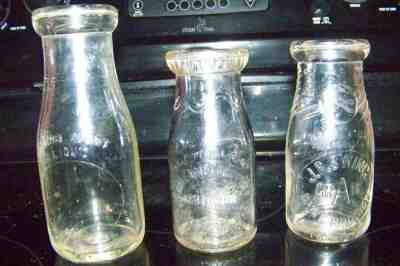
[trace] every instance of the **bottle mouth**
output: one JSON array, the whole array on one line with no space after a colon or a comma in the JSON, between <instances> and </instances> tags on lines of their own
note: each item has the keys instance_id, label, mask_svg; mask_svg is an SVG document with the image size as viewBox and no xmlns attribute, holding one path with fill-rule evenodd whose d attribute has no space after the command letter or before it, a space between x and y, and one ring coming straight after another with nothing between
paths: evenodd
<instances>
[{"instance_id":1,"label":"bottle mouth","mask_svg":"<svg viewBox=\"0 0 400 266\"><path fill-rule=\"evenodd\" d=\"M241 72L247 64L249 58L249 54L248 50L243 48L227 49L197 48L192 49L178 50L167 52L165 57L169 69L177 75L185 75L208 74L230 72Z\"/></svg>"},{"instance_id":2,"label":"bottle mouth","mask_svg":"<svg viewBox=\"0 0 400 266\"><path fill-rule=\"evenodd\" d=\"M367 57L370 51L370 45L368 40L360 39L326 39L324 40L305 40L292 42L290 48L290 53L295 60L299 62L316 62L320 61L325 62L356 61L362 61Z\"/></svg>"},{"instance_id":3,"label":"bottle mouth","mask_svg":"<svg viewBox=\"0 0 400 266\"><path fill-rule=\"evenodd\" d=\"M40 36L77 33L104 32L112 32L116 27L118 23L118 10L110 5L97 4L87 5L82 4L82 5L55 6L45 7L37 9L32 12L32 22L35 30Z\"/></svg>"}]
</instances>

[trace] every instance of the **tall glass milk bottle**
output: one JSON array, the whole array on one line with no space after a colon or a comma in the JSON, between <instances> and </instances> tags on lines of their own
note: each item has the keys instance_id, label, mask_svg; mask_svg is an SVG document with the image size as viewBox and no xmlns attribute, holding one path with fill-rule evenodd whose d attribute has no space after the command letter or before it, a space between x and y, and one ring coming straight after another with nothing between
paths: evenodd
<instances>
[{"instance_id":1,"label":"tall glass milk bottle","mask_svg":"<svg viewBox=\"0 0 400 266\"><path fill-rule=\"evenodd\" d=\"M33 11L33 27L42 39L44 59L44 86L37 141L37 151L42 190L50 239L55 250L62 256L74 262L89 263L109 261L128 253L140 244L144 236L144 215L137 138L128 108L120 88L115 68L113 53L112 32L117 25L118 15L116 8L106 5L73 5L41 8Z\"/></svg>"}]
</instances>

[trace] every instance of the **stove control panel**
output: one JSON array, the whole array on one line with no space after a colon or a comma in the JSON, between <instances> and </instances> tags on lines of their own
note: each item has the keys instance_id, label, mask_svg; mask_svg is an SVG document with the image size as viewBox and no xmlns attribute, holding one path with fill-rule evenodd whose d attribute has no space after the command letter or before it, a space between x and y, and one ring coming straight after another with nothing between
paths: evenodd
<instances>
[{"instance_id":1,"label":"stove control panel","mask_svg":"<svg viewBox=\"0 0 400 266\"><path fill-rule=\"evenodd\" d=\"M269 0L128 0L128 9L130 17L152 17L175 16L200 15L220 14L259 11L267 10L269 7Z\"/></svg>"}]
</instances>

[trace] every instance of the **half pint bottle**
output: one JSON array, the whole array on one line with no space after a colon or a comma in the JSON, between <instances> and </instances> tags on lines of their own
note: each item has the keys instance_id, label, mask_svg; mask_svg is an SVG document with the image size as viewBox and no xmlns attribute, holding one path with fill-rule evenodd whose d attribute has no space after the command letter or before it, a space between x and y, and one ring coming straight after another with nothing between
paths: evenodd
<instances>
[{"instance_id":1,"label":"half pint bottle","mask_svg":"<svg viewBox=\"0 0 400 266\"><path fill-rule=\"evenodd\" d=\"M289 228L298 235L309 240L325 243L339 243L353 240L365 232L370 224L374 169L374 138L370 112L364 86L363 73L363 61L369 53L370 46L366 40L341 40L299 41L291 44L291 53L298 63L297 86L288 129L286 148L286 218Z\"/></svg>"},{"instance_id":2,"label":"half pint bottle","mask_svg":"<svg viewBox=\"0 0 400 266\"><path fill-rule=\"evenodd\" d=\"M222 252L237 249L251 241L256 234L254 169L255 155L252 133L244 106L242 95L240 73L248 62L248 51L244 49L196 49L168 52L166 58L169 68L176 74L177 88L169 142L170 186L172 195L175 238L184 246L190 249L208 253Z\"/></svg>"}]
</instances>

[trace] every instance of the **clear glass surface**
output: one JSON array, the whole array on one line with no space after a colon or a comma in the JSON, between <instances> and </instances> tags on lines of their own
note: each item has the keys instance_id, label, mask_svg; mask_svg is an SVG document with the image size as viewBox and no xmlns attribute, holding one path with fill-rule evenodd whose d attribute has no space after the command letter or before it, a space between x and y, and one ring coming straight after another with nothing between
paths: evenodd
<instances>
[{"instance_id":1,"label":"clear glass surface","mask_svg":"<svg viewBox=\"0 0 400 266\"><path fill-rule=\"evenodd\" d=\"M54 266L82 266L86 265L99 266L152 266L150 257L149 252L143 241L142 244L137 247L134 251L118 259L111 261L113 262L84 264L78 263L72 263L65 259L60 256L57 256Z\"/></svg>"},{"instance_id":2,"label":"clear glass surface","mask_svg":"<svg viewBox=\"0 0 400 266\"><path fill-rule=\"evenodd\" d=\"M256 260L256 245L253 241L251 243L237 250L229 252L214 254L206 254L193 251L185 248L179 245L176 245L176 266L253 266L257 265Z\"/></svg>"},{"instance_id":3,"label":"clear glass surface","mask_svg":"<svg viewBox=\"0 0 400 266\"><path fill-rule=\"evenodd\" d=\"M364 40L330 40L328 41L314 41L294 42L291 47L292 56L298 61L298 72L296 92L291 112L286 145L286 216L287 224L294 233L308 240L326 243L337 243L349 241L363 234L369 226L372 197L374 169L374 137L369 107L364 87L363 74L363 60L369 52L368 42Z\"/></svg>"},{"instance_id":4,"label":"clear glass surface","mask_svg":"<svg viewBox=\"0 0 400 266\"><path fill-rule=\"evenodd\" d=\"M254 172L255 153L252 133L244 107L240 82L240 72L248 61L248 52L242 49L224 50L200 49L169 52L166 57L168 66L177 76L177 90L169 142L170 187L172 195L175 238L185 247L202 252L213 253L237 249L252 240L256 232L255 217L255 195Z\"/></svg>"},{"instance_id":5,"label":"clear glass surface","mask_svg":"<svg viewBox=\"0 0 400 266\"><path fill-rule=\"evenodd\" d=\"M42 38L44 58L44 84L37 143L37 154L48 229L52 245L59 254L69 260L79 263L89 263L109 261L128 253L140 244L144 236L144 216L138 148L135 130L127 106L120 89L114 63L112 37L112 32L117 24L117 12L113 7L101 5L85 6L77 6L44 8L36 10L33 15L33 24L36 31Z\"/></svg>"}]
</instances>

